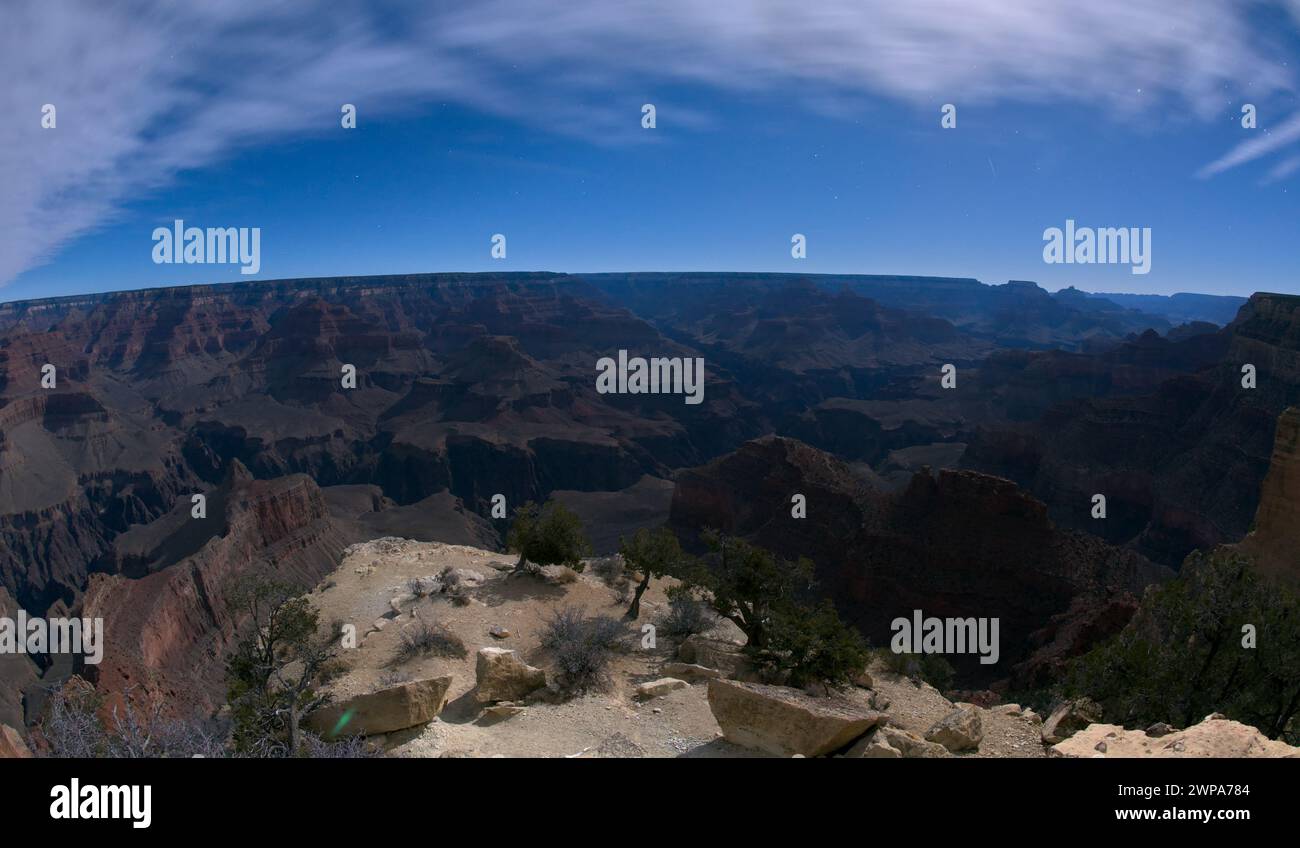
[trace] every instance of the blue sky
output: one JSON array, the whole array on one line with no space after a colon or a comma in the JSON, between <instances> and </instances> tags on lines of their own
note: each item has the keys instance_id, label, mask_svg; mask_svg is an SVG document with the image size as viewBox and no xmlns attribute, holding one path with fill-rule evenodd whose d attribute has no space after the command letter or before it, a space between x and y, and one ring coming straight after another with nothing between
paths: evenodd
<instances>
[{"instance_id":1,"label":"blue sky","mask_svg":"<svg viewBox=\"0 0 1300 848\"><path fill-rule=\"evenodd\" d=\"M924 1L905 14L876 3L828 4L809 21L797 3L602 5L546 16L529 4L491 2L444 15L397 2L316 12L294 2L271 7L274 21L238 1L192 15L148 4L135 24L89 4L17 4L0 39L1 102L0 159L11 191L0 197L0 300L188 283L309 276L476 270L728 270L949 275L1141 293L1300 291L1300 111L1293 80L1300 5L1207 2L1190 13L1177 3L1104 1L1072 16L1067 5ZM1152 272L1134 276L1126 265L1045 265L1042 231L1069 218L1083 226L1152 228ZM178 218L195 227L261 227L261 271L249 278L232 265L156 265L151 231ZM57 128L39 129L40 106L59 105ZM340 104L357 104L358 128L339 127ZM1258 129L1242 129L1240 107L1249 101L1258 109ZM507 259L489 257L493 233L507 235ZM808 238L808 258L790 258L790 235ZM942 104L957 105L957 128L940 128ZM641 128L641 105L657 107L657 128ZM94 55L103 40L118 52Z\"/></svg>"}]
</instances>

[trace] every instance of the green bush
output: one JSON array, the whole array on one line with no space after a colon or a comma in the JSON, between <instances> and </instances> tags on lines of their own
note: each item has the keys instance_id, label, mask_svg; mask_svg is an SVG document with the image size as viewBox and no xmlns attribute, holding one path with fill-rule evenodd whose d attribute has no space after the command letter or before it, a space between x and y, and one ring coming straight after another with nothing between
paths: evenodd
<instances>
[{"instance_id":1,"label":"green bush","mask_svg":"<svg viewBox=\"0 0 1300 848\"><path fill-rule=\"evenodd\" d=\"M818 683L834 687L844 686L866 666L867 648L857 632L843 623L829 601L814 602L813 564L809 559L787 560L749 542L709 531L703 535L709 551L702 563L683 571L684 585L722 617L732 621L747 636L746 651L753 661L772 678L800 686Z\"/></svg>"},{"instance_id":2,"label":"green bush","mask_svg":"<svg viewBox=\"0 0 1300 848\"><path fill-rule=\"evenodd\" d=\"M830 601L823 601L820 605L786 604L780 606L772 617L766 648L750 651L757 666L769 675L797 687L819 684L831 688L841 688L851 684L855 676L866 668L869 657L866 645L857 631L842 622Z\"/></svg>"},{"instance_id":3,"label":"green bush","mask_svg":"<svg viewBox=\"0 0 1300 848\"><path fill-rule=\"evenodd\" d=\"M1299 733L1293 720L1300 706L1300 609L1295 595L1260 578L1244 556L1220 550L1212 554L1195 553L1186 560L1178 579L1148 590L1137 613L1123 631L1070 664L1064 686L1066 694L1090 696L1102 704L1108 720L1131 726L1147 726L1158 721L1185 728L1215 711L1256 727L1270 737L1294 740ZM1254 626L1255 647L1246 645L1246 625Z\"/></svg>"},{"instance_id":4,"label":"green bush","mask_svg":"<svg viewBox=\"0 0 1300 848\"><path fill-rule=\"evenodd\" d=\"M508 548L520 556L516 569L525 570L531 565L564 565L580 572L583 568L582 558L590 553L591 547L583 531L580 519L559 502L551 499L541 508L531 501L520 507L510 528L507 540Z\"/></svg>"}]
</instances>

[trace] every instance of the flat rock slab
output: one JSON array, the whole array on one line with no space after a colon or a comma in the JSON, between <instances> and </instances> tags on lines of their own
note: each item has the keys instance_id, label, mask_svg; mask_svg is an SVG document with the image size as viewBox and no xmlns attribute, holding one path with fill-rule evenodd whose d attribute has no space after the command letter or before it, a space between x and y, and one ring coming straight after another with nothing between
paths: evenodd
<instances>
[{"instance_id":1,"label":"flat rock slab","mask_svg":"<svg viewBox=\"0 0 1300 848\"><path fill-rule=\"evenodd\" d=\"M1256 728L1227 719L1211 717L1185 730L1152 736L1141 730L1127 730L1117 725L1093 724L1052 747L1051 755L1075 758L1300 758L1300 749L1281 741L1269 739Z\"/></svg>"},{"instance_id":2,"label":"flat rock slab","mask_svg":"<svg viewBox=\"0 0 1300 848\"><path fill-rule=\"evenodd\" d=\"M680 689L689 688L689 683L680 679L668 677L642 683L637 686L635 691L638 698L647 699L658 697Z\"/></svg>"},{"instance_id":3,"label":"flat rock slab","mask_svg":"<svg viewBox=\"0 0 1300 848\"><path fill-rule=\"evenodd\" d=\"M443 708L453 678L449 675L404 683L349 698L329 705L310 714L306 721L307 727L327 739L349 735L371 735L403 729L432 721Z\"/></svg>"},{"instance_id":4,"label":"flat rock slab","mask_svg":"<svg viewBox=\"0 0 1300 848\"><path fill-rule=\"evenodd\" d=\"M708 684L708 703L726 739L732 743L784 757L799 755L810 757L828 754L848 745L882 722L885 716L839 696L813 697L799 690L786 687L713 678Z\"/></svg>"}]
</instances>

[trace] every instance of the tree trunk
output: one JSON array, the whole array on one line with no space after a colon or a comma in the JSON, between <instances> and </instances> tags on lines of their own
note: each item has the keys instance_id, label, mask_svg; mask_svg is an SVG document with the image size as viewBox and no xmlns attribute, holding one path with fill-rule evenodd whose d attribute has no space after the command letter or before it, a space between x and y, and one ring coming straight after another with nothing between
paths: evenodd
<instances>
[{"instance_id":1,"label":"tree trunk","mask_svg":"<svg viewBox=\"0 0 1300 848\"><path fill-rule=\"evenodd\" d=\"M637 587L632 601L626 614L625 618L629 620L634 620L639 617L640 607L640 603L642 596L649 586L651 579L651 575L648 570Z\"/></svg>"},{"instance_id":2,"label":"tree trunk","mask_svg":"<svg viewBox=\"0 0 1300 848\"><path fill-rule=\"evenodd\" d=\"M299 712L297 707L291 705L289 712L289 755L292 757L297 755L299 746L299 738L300 734L299 725Z\"/></svg>"}]
</instances>

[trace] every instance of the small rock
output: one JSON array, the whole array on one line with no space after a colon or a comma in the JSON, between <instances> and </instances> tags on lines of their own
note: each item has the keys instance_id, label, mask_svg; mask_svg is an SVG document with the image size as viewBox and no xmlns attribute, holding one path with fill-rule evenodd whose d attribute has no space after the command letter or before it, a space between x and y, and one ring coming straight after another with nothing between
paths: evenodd
<instances>
[{"instance_id":1,"label":"small rock","mask_svg":"<svg viewBox=\"0 0 1300 848\"><path fill-rule=\"evenodd\" d=\"M505 719L525 712L525 707L509 702L503 702L487 707L484 712L488 716L497 719Z\"/></svg>"},{"instance_id":2,"label":"small rock","mask_svg":"<svg viewBox=\"0 0 1300 848\"><path fill-rule=\"evenodd\" d=\"M1044 742L1053 745L1065 740L1075 733L1101 720L1102 711L1099 705L1087 698L1079 698L1062 704L1054 710L1042 727L1041 735Z\"/></svg>"},{"instance_id":3,"label":"small rock","mask_svg":"<svg viewBox=\"0 0 1300 848\"><path fill-rule=\"evenodd\" d=\"M1154 738L1159 738L1175 732L1175 728L1168 724L1163 722L1158 722L1147 728L1145 732L1147 736Z\"/></svg>"},{"instance_id":4,"label":"small rock","mask_svg":"<svg viewBox=\"0 0 1300 848\"><path fill-rule=\"evenodd\" d=\"M679 689L687 688L691 684L676 678L667 677L639 684L635 691L637 697L647 699L662 696Z\"/></svg>"},{"instance_id":5,"label":"small rock","mask_svg":"<svg viewBox=\"0 0 1300 848\"><path fill-rule=\"evenodd\" d=\"M754 669L743 651L743 647L735 643L696 634L688 637L677 648L677 658L684 663L699 665L720 671L722 678L739 679L748 679L755 676Z\"/></svg>"},{"instance_id":6,"label":"small rock","mask_svg":"<svg viewBox=\"0 0 1300 848\"><path fill-rule=\"evenodd\" d=\"M416 594L425 595L434 595L442 592L444 587L442 582L438 577L432 576L424 576L416 578L415 582Z\"/></svg>"},{"instance_id":7,"label":"small rock","mask_svg":"<svg viewBox=\"0 0 1300 848\"><path fill-rule=\"evenodd\" d=\"M722 678L722 673L716 669L694 663L676 662L669 662L663 664L660 670L667 676L688 681L692 683L710 679Z\"/></svg>"},{"instance_id":8,"label":"small rock","mask_svg":"<svg viewBox=\"0 0 1300 848\"><path fill-rule=\"evenodd\" d=\"M945 758L954 756L943 745L922 739L916 734L903 729L886 725L879 728L876 733L882 740L901 752L903 758Z\"/></svg>"},{"instance_id":9,"label":"small rock","mask_svg":"<svg viewBox=\"0 0 1300 848\"><path fill-rule=\"evenodd\" d=\"M493 625L489 631L490 635L498 639L504 639L511 636L511 630L499 625Z\"/></svg>"},{"instance_id":10,"label":"small rock","mask_svg":"<svg viewBox=\"0 0 1300 848\"><path fill-rule=\"evenodd\" d=\"M845 753L844 758L903 758L902 752L887 741L883 734L877 731L868 734L860 739Z\"/></svg>"},{"instance_id":11,"label":"small rock","mask_svg":"<svg viewBox=\"0 0 1300 848\"><path fill-rule=\"evenodd\" d=\"M482 585L486 579L482 573L469 568L454 568L442 575L443 582L448 586L462 588L475 588Z\"/></svg>"},{"instance_id":12,"label":"small rock","mask_svg":"<svg viewBox=\"0 0 1300 848\"><path fill-rule=\"evenodd\" d=\"M934 724L927 732L925 737L927 741L937 743L954 752L973 749L977 749L984 736L984 732L978 708L970 704L958 704L956 709Z\"/></svg>"},{"instance_id":13,"label":"small rock","mask_svg":"<svg viewBox=\"0 0 1300 848\"><path fill-rule=\"evenodd\" d=\"M537 573L547 583L551 585L560 586L578 582L579 576L575 570L567 566L559 565L547 565L539 568Z\"/></svg>"}]
</instances>

